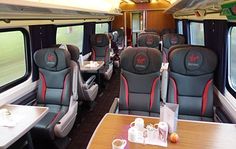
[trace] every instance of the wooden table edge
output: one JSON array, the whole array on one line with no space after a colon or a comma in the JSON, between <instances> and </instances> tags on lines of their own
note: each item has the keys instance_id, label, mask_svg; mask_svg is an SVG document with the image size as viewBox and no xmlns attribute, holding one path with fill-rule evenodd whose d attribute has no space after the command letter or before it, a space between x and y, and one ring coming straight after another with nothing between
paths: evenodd
<instances>
[{"instance_id":1,"label":"wooden table edge","mask_svg":"<svg viewBox=\"0 0 236 149\"><path fill-rule=\"evenodd\" d=\"M94 138L97 132L99 127L100 127L107 116L114 115L129 117L133 117L134 119L138 117L141 118L149 118L156 119L160 119L160 117L152 117L148 116L132 115L123 114L111 113L106 113L102 119L97 126L87 146L87 149L89 149ZM188 120L178 119L178 122L196 123L210 124L215 125L233 125L235 124L226 123L210 122L202 121Z\"/></svg>"}]
</instances>

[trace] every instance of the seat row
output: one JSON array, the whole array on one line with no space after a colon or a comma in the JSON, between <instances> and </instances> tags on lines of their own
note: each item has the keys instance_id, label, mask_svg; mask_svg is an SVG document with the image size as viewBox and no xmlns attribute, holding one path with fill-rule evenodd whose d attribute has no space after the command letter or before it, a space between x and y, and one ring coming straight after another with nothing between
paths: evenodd
<instances>
[{"instance_id":1,"label":"seat row","mask_svg":"<svg viewBox=\"0 0 236 149\"><path fill-rule=\"evenodd\" d=\"M139 34L137 43L138 47L147 47L159 49L161 52L162 50L163 58L163 62L168 62L168 54L170 50L170 46L171 47L175 45L181 45L185 43L185 39L183 35L178 34L174 33L168 33L161 36L155 33L145 32L140 34Z\"/></svg>"},{"instance_id":2,"label":"seat row","mask_svg":"<svg viewBox=\"0 0 236 149\"><path fill-rule=\"evenodd\" d=\"M129 48L123 51L121 55L121 69L120 90L119 101L118 99L117 109L119 113L152 116L159 116L161 97L161 92L165 90L161 86L162 81L167 81L165 82L168 86L167 92L167 102L179 104L179 118L195 120L213 121L213 77L217 62L217 56L213 51L207 48L200 46L183 45L172 47L170 52L168 53L169 69L169 78L166 80L162 80L160 71L163 60L162 53L154 48L140 47Z\"/></svg>"}]
</instances>

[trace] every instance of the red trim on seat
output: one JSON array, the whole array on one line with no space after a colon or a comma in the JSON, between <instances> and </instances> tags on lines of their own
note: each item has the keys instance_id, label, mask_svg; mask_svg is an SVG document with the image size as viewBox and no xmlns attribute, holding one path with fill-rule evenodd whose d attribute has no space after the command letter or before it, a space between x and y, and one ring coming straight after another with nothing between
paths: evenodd
<instances>
[{"instance_id":1,"label":"red trim on seat","mask_svg":"<svg viewBox=\"0 0 236 149\"><path fill-rule=\"evenodd\" d=\"M178 96L177 87L176 83L174 79L170 77L170 79L172 82L174 86L174 101L177 105L178 103Z\"/></svg>"},{"instance_id":2,"label":"red trim on seat","mask_svg":"<svg viewBox=\"0 0 236 149\"><path fill-rule=\"evenodd\" d=\"M208 94L209 88L212 83L213 80L212 79L208 81L205 87L203 93L203 95L202 100L203 98L202 103L202 108L201 113L203 116L206 110L208 98Z\"/></svg>"},{"instance_id":3,"label":"red trim on seat","mask_svg":"<svg viewBox=\"0 0 236 149\"><path fill-rule=\"evenodd\" d=\"M61 104L63 102L64 96L64 91L65 91L67 76L68 78L69 74L67 74L64 79L63 85L63 89L61 97Z\"/></svg>"},{"instance_id":4,"label":"red trim on seat","mask_svg":"<svg viewBox=\"0 0 236 149\"><path fill-rule=\"evenodd\" d=\"M125 94L127 109L128 107L129 100L129 96L128 93L129 95L128 90L128 84L126 79L121 73L121 78L123 79L125 87Z\"/></svg>"},{"instance_id":5,"label":"red trim on seat","mask_svg":"<svg viewBox=\"0 0 236 149\"><path fill-rule=\"evenodd\" d=\"M152 109L152 107L155 95L155 91L156 85L158 80L160 80L160 77L157 77L153 82L151 91L150 102L150 109Z\"/></svg>"},{"instance_id":6,"label":"red trim on seat","mask_svg":"<svg viewBox=\"0 0 236 149\"><path fill-rule=\"evenodd\" d=\"M44 76L42 72L39 72L39 75L41 79L42 83L42 90L41 94L42 102L46 101L45 100L46 90L46 81Z\"/></svg>"},{"instance_id":7,"label":"red trim on seat","mask_svg":"<svg viewBox=\"0 0 236 149\"><path fill-rule=\"evenodd\" d=\"M92 60L96 60L96 52L93 48L92 51Z\"/></svg>"},{"instance_id":8,"label":"red trim on seat","mask_svg":"<svg viewBox=\"0 0 236 149\"><path fill-rule=\"evenodd\" d=\"M61 111L59 111L53 118L49 124L52 124L58 117L61 113Z\"/></svg>"}]
</instances>

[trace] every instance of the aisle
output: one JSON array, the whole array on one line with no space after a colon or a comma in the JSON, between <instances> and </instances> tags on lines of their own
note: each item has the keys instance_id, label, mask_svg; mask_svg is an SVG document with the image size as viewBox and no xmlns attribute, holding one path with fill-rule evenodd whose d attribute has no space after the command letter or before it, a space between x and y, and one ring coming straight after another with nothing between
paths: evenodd
<instances>
[{"instance_id":1,"label":"aisle","mask_svg":"<svg viewBox=\"0 0 236 149\"><path fill-rule=\"evenodd\" d=\"M67 149L85 149L92 135L98 124L102 118L109 110L114 98L119 96L120 80L120 71L116 70L111 79L106 85L106 87L103 92L103 94L99 96L95 99L96 103L93 109L93 110L90 111L86 105L83 105L82 108L79 113L79 118L78 118L74 127L70 133L69 135L72 139L70 144Z\"/></svg>"}]
</instances>

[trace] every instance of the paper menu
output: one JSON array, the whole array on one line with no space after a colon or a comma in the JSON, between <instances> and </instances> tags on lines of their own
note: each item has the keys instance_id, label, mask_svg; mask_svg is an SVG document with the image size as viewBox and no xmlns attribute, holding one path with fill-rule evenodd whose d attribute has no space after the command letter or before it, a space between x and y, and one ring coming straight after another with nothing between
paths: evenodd
<instances>
[{"instance_id":1,"label":"paper menu","mask_svg":"<svg viewBox=\"0 0 236 149\"><path fill-rule=\"evenodd\" d=\"M179 105L177 104L171 103L167 103L162 105L161 104L160 111L160 121L166 122L167 123L169 127L168 126L169 130L169 133L176 132L177 128L177 123L178 117Z\"/></svg>"}]
</instances>

